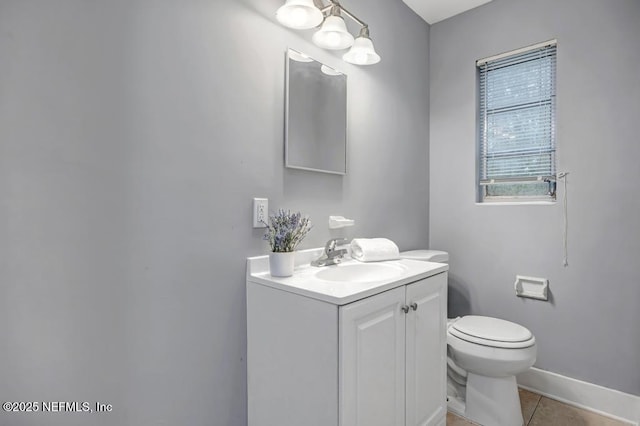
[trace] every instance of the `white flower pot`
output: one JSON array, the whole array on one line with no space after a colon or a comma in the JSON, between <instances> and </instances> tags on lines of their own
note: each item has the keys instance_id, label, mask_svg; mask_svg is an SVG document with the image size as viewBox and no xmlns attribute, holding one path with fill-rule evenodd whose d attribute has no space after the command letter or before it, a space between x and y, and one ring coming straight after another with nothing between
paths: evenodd
<instances>
[{"instance_id":1,"label":"white flower pot","mask_svg":"<svg viewBox=\"0 0 640 426\"><path fill-rule=\"evenodd\" d=\"M269 254L270 274L275 277L285 277L292 276L294 270L295 252L273 252Z\"/></svg>"}]
</instances>

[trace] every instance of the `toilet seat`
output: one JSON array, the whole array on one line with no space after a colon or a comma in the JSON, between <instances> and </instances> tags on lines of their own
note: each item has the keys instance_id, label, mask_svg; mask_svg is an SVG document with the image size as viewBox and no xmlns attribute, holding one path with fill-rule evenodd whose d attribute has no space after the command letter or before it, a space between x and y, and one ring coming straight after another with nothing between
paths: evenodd
<instances>
[{"instance_id":1,"label":"toilet seat","mask_svg":"<svg viewBox=\"0 0 640 426\"><path fill-rule=\"evenodd\" d=\"M491 347L512 349L525 348L535 345L535 338L529 330L517 324L507 321L490 317L469 315L462 318L452 323L448 330L451 335L468 342Z\"/></svg>"}]
</instances>

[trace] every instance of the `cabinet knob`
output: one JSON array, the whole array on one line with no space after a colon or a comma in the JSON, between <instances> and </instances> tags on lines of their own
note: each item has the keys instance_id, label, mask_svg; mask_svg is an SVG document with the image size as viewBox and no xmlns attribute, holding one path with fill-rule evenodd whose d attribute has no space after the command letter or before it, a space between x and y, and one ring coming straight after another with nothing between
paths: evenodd
<instances>
[{"instance_id":1,"label":"cabinet knob","mask_svg":"<svg viewBox=\"0 0 640 426\"><path fill-rule=\"evenodd\" d=\"M414 309L412 310L417 311L418 307L418 304L415 302L414 302L410 305L411 309Z\"/></svg>"},{"instance_id":2,"label":"cabinet knob","mask_svg":"<svg viewBox=\"0 0 640 426\"><path fill-rule=\"evenodd\" d=\"M409 306L404 305L404 306L401 307L401 309L405 314L409 312L410 309Z\"/></svg>"}]
</instances>

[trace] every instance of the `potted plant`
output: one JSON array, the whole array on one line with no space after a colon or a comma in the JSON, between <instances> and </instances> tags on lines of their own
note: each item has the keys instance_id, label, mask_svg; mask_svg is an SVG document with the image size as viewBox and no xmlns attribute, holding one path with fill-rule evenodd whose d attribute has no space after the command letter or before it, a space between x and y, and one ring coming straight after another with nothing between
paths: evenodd
<instances>
[{"instance_id":1,"label":"potted plant","mask_svg":"<svg viewBox=\"0 0 640 426\"><path fill-rule=\"evenodd\" d=\"M293 275L295 256L295 250L298 245L305 237L311 229L311 224L310 219L299 212L293 213L289 210L280 209L277 213L270 215L264 239L268 241L271 249L269 257L270 267L270 272L272 276L286 277Z\"/></svg>"}]
</instances>

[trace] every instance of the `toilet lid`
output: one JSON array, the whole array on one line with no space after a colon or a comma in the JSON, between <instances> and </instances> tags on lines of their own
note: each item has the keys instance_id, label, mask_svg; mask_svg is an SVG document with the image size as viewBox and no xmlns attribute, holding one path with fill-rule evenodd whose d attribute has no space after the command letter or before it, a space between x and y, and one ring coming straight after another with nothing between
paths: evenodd
<instances>
[{"instance_id":1,"label":"toilet lid","mask_svg":"<svg viewBox=\"0 0 640 426\"><path fill-rule=\"evenodd\" d=\"M508 348L519 348L531 346L535 343L534 337L528 329L520 325L508 321L490 317L480 316L465 316L452 324L448 331L453 335L467 341L488 346Z\"/></svg>"},{"instance_id":2,"label":"toilet lid","mask_svg":"<svg viewBox=\"0 0 640 426\"><path fill-rule=\"evenodd\" d=\"M427 250L422 249L418 250L414 250L406 251L400 253L400 257L404 259L411 259L423 261L439 262L444 263L448 262L449 258L448 253L444 251L434 250Z\"/></svg>"}]
</instances>

